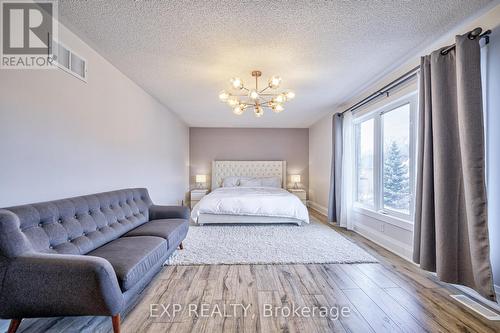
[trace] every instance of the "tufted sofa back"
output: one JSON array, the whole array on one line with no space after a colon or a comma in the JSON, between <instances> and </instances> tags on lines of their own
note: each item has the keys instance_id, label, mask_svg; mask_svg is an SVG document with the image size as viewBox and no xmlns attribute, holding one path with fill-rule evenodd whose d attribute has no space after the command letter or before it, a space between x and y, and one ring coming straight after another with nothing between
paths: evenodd
<instances>
[{"instance_id":1,"label":"tufted sofa back","mask_svg":"<svg viewBox=\"0 0 500 333\"><path fill-rule=\"evenodd\" d=\"M126 189L47 202L32 204L0 209L0 256L7 257L14 257L28 251L64 254L85 254L117 238L149 220L149 207L153 204L146 189Z\"/></svg>"}]
</instances>

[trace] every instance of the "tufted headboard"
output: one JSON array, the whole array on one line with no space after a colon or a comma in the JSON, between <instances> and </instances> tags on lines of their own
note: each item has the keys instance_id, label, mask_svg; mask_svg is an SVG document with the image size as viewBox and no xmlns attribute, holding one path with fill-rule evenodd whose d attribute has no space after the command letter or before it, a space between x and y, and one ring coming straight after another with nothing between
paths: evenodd
<instances>
[{"instance_id":1,"label":"tufted headboard","mask_svg":"<svg viewBox=\"0 0 500 333\"><path fill-rule=\"evenodd\" d=\"M212 166L212 177L211 186L213 190L221 186L223 178L231 176L256 177L281 177L282 187L286 188L286 161L213 161Z\"/></svg>"}]
</instances>

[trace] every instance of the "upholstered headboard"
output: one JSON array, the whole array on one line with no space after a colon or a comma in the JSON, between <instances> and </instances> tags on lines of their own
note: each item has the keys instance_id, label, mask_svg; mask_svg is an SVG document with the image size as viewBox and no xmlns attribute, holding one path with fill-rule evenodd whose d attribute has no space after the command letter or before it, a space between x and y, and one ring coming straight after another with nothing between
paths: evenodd
<instances>
[{"instance_id":1,"label":"upholstered headboard","mask_svg":"<svg viewBox=\"0 0 500 333\"><path fill-rule=\"evenodd\" d=\"M256 177L281 177L282 187L286 189L286 161L213 161L212 166L212 179L211 184L212 190L221 186L223 178L231 176Z\"/></svg>"}]
</instances>

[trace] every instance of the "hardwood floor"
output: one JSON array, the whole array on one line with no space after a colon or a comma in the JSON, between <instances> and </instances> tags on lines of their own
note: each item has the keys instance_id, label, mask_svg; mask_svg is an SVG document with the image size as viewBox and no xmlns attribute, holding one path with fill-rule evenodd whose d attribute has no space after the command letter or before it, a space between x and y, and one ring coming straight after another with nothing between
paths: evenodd
<instances>
[{"instance_id":1,"label":"hardwood floor","mask_svg":"<svg viewBox=\"0 0 500 333\"><path fill-rule=\"evenodd\" d=\"M141 301L124 316L121 332L333 332L500 332L500 323L487 320L457 303L448 295L462 293L453 287L439 282L434 276L420 270L414 265L354 233L336 228L341 233L376 257L381 262L373 264L246 265L167 266L143 293ZM111 321L109 317L56 318L23 320L18 332L39 332L48 330L52 332L111 332ZM336 315L335 310L342 311L349 311L348 316ZM294 306L300 310L295 315L286 309L294 310ZM316 218L323 219L321 215L311 211ZM268 316L273 311L278 311L278 316ZM315 313L304 314L306 308Z\"/></svg>"}]
</instances>

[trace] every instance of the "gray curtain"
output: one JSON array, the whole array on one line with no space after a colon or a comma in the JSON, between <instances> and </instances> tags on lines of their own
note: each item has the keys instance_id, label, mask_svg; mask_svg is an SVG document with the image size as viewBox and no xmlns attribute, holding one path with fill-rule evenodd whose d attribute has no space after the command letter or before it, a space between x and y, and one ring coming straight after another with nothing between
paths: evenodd
<instances>
[{"instance_id":1,"label":"gray curtain","mask_svg":"<svg viewBox=\"0 0 500 333\"><path fill-rule=\"evenodd\" d=\"M413 260L422 268L436 273L442 281L469 286L488 299L495 300L489 253L490 249L488 236L486 191L485 182L485 153L480 66L480 52L479 39L471 40L465 36L456 36L456 48L444 55L438 50L421 59L420 106L418 132L417 173Z\"/></svg>"},{"instance_id":2,"label":"gray curtain","mask_svg":"<svg viewBox=\"0 0 500 333\"><path fill-rule=\"evenodd\" d=\"M343 145L342 126L342 114L337 113L333 115L332 122L332 148L331 171L328 208L328 220L331 222L340 222L340 210L341 205L340 196L341 190L342 168L342 149Z\"/></svg>"}]
</instances>

